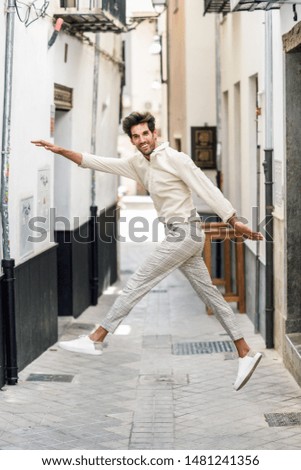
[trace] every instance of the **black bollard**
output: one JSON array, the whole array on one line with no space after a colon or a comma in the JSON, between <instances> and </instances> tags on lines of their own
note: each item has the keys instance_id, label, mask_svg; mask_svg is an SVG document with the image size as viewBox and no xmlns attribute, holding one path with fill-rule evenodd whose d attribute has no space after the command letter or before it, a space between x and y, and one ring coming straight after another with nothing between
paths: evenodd
<instances>
[{"instance_id":1,"label":"black bollard","mask_svg":"<svg viewBox=\"0 0 301 470\"><path fill-rule=\"evenodd\" d=\"M3 297L4 319L6 342L6 380L8 385L15 385L18 381L17 352L16 333L15 310L14 269L15 263L13 259L2 259L2 265L4 276L3 281Z\"/></svg>"},{"instance_id":2,"label":"black bollard","mask_svg":"<svg viewBox=\"0 0 301 470\"><path fill-rule=\"evenodd\" d=\"M99 272L98 267L98 241L97 218L97 206L90 206L90 212L91 216L90 219L90 235L91 257L91 272L90 283L91 301L91 305L97 305L98 301Z\"/></svg>"}]
</instances>

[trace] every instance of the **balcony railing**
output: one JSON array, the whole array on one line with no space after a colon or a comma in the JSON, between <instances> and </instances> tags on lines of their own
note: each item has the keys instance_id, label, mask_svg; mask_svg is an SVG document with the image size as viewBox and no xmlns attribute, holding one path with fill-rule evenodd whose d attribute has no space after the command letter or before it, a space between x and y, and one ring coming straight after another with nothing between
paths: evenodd
<instances>
[{"instance_id":1,"label":"balcony railing","mask_svg":"<svg viewBox=\"0 0 301 470\"><path fill-rule=\"evenodd\" d=\"M205 0L205 7L204 14L209 13L226 13L230 12L230 0Z\"/></svg>"},{"instance_id":2,"label":"balcony railing","mask_svg":"<svg viewBox=\"0 0 301 470\"><path fill-rule=\"evenodd\" d=\"M62 18L70 33L87 32L105 32L109 31L118 33L126 31L126 0L60 0L59 8L54 13L54 18Z\"/></svg>"},{"instance_id":3,"label":"balcony railing","mask_svg":"<svg viewBox=\"0 0 301 470\"><path fill-rule=\"evenodd\" d=\"M204 0L205 8L204 13L226 13L240 11L270 10L271 9L279 9L281 5L285 3L285 0L272 0L268 1L254 0Z\"/></svg>"},{"instance_id":4,"label":"balcony railing","mask_svg":"<svg viewBox=\"0 0 301 470\"><path fill-rule=\"evenodd\" d=\"M272 0L268 1L254 0L230 0L230 10L234 12L237 11L249 11L268 10L279 9L281 5L286 1L284 0Z\"/></svg>"}]
</instances>

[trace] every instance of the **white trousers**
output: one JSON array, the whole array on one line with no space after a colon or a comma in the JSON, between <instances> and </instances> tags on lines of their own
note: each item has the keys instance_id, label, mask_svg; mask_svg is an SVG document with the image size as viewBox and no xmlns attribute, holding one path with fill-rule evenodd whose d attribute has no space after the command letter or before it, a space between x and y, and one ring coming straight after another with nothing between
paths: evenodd
<instances>
[{"instance_id":1,"label":"white trousers","mask_svg":"<svg viewBox=\"0 0 301 470\"><path fill-rule=\"evenodd\" d=\"M190 282L195 291L207 306L211 308L213 312L233 341L243 337L238 327L235 314L218 289L213 284L202 256L205 236L200 223L195 223L169 225L166 236L162 242L130 278L122 292L116 300L101 324L103 328L112 333L131 310L151 289L175 269L179 268Z\"/></svg>"}]
</instances>

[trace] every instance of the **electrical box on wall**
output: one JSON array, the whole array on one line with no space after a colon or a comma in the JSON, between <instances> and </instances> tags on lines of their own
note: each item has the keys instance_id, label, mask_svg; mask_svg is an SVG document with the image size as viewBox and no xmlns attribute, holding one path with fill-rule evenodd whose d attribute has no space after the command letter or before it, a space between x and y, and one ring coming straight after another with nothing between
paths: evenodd
<instances>
[{"instance_id":1,"label":"electrical box on wall","mask_svg":"<svg viewBox=\"0 0 301 470\"><path fill-rule=\"evenodd\" d=\"M33 252L33 243L29 242L29 238L32 234L29 223L31 218L33 217L33 203L34 199L32 195L28 197L20 200L20 257L27 256Z\"/></svg>"},{"instance_id":2,"label":"electrical box on wall","mask_svg":"<svg viewBox=\"0 0 301 470\"><path fill-rule=\"evenodd\" d=\"M43 229L49 231L50 224L49 220L50 212L50 168L45 168L38 171L38 194L37 211L37 215L41 220Z\"/></svg>"}]
</instances>

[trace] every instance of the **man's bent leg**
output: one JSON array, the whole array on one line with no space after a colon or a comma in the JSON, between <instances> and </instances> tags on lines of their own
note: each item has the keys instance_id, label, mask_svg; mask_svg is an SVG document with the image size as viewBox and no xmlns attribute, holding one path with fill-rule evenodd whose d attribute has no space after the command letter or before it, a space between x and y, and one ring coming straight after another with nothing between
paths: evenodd
<instances>
[{"instance_id":1,"label":"man's bent leg","mask_svg":"<svg viewBox=\"0 0 301 470\"><path fill-rule=\"evenodd\" d=\"M60 342L59 347L72 351L96 355L101 354L101 343L109 332L114 332L117 327L123 319L143 296L153 287L171 272L194 254L199 248L199 243L191 235L191 228L188 224L181 227L181 230L171 229L165 239L138 269L130 279L122 292L115 302L98 329L88 336L81 337L74 340Z\"/></svg>"},{"instance_id":2,"label":"man's bent leg","mask_svg":"<svg viewBox=\"0 0 301 470\"><path fill-rule=\"evenodd\" d=\"M226 331L234 342L243 338L243 336L237 324L234 312L230 306L226 301L216 286L214 286L205 263L202 257L201 250L198 253L183 263L180 269L190 282L192 286L199 296L208 307L210 307ZM243 352L242 342L238 343L241 352Z\"/></svg>"},{"instance_id":3,"label":"man's bent leg","mask_svg":"<svg viewBox=\"0 0 301 470\"><path fill-rule=\"evenodd\" d=\"M239 356L238 373L234 384L234 388L237 392L248 382L260 361L262 357L262 353L250 353L250 349L238 327L234 312L217 288L213 284L201 254L200 250L198 253L186 261L180 268L204 303L210 307L220 322L235 344Z\"/></svg>"},{"instance_id":4,"label":"man's bent leg","mask_svg":"<svg viewBox=\"0 0 301 470\"><path fill-rule=\"evenodd\" d=\"M187 224L185 238L176 240L177 236L171 232L168 236L143 263L132 276L103 321L101 323L101 328L113 333L120 323L138 302L158 283L175 269L182 265L185 261L196 253L199 249L199 243L190 238L189 227Z\"/></svg>"}]
</instances>

